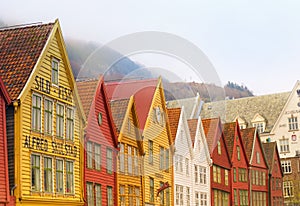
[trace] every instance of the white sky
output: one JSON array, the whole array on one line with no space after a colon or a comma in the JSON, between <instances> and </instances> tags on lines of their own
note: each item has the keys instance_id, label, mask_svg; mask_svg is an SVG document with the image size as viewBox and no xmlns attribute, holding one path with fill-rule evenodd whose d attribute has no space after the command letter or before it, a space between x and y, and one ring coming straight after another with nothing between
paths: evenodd
<instances>
[{"instance_id":1,"label":"white sky","mask_svg":"<svg viewBox=\"0 0 300 206\"><path fill-rule=\"evenodd\" d=\"M156 31L172 33L190 41L199 47L206 55L214 66L221 80L225 84L228 80L248 86L256 95L286 91L290 91L300 75L300 1L280 0L252 0L248 1L240 0L222 0L218 1L212 0L153 0L149 1L141 0L131 0L117 1L113 0L103 1L99 0L91 1L75 0L71 1L63 0L39 1L29 0L24 1L11 0L0 2L0 19L9 24L16 24L36 22L49 22L59 18L65 38L71 37L88 41L94 41L104 44L123 35L143 31ZM150 67L172 67L183 80L191 80L190 76L179 62L177 65L175 61L163 60L159 57L156 62L154 57L152 62L147 58L143 59L137 56L132 58Z\"/></svg>"}]
</instances>

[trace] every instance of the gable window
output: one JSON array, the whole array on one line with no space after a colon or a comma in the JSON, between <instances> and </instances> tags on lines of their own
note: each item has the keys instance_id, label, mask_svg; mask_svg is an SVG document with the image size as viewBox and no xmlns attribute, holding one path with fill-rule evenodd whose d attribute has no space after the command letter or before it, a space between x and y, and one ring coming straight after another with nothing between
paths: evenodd
<instances>
[{"instance_id":1,"label":"gable window","mask_svg":"<svg viewBox=\"0 0 300 206\"><path fill-rule=\"evenodd\" d=\"M56 192L59 193L63 193L64 189L63 191L64 184L63 171L63 160L57 159L56 160Z\"/></svg>"},{"instance_id":2,"label":"gable window","mask_svg":"<svg viewBox=\"0 0 300 206\"><path fill-rule=\"evenodd\" d=\"M32 99L32 129L35 131L41 131L41 97L37 95L33 94Z\"/></svg>"},{"instance_id":3,"label":"gable window","mask_svg":"<svg viewBox=\"0 0 300 206\"><path fill-rule=\"evenodd\" d=\"M87 142L87 167L89 168L93 168L93 155L92 146L92 142Z\"/></svg>"},{"instance_id":4,"label":"gable window","mask_svg":"<svg viewBox=\"0 0 300 206\"><path fill-rule=\"evenodd\" d=\"M283 138L279 140L280 146L280 152L284 153L289 152L289 139L288 138L284 138L283 136Z\"/></svg>"},{"instance_id":5,"label":"gable window","mask_svg":"<svg viewBox=\"0 0 300 206\"><path fill-rule=\"evenodd\" d=\"M74 110L71 108L67 108L66 125L66 139L69 140L73 141L74 139Z\"/></svg>"},{"instance_id":6,"label":"gable window","mask_svg":"<svg viewBox=\"0 0 300 206\"><path fill-rule=\"evenodd\" d=\"M95 192L96 206L102 206L102 194L101 185L99 184L95 184Z\"/></svg>"},{"instance_id":7,"label":"gable window","mask_svg":"<svg viewBox=\"0 0 300 206\"><path fill-rule=\"evenodd\" d=\"M217 146L218 154L221 155L221 144L219 140L217 143Z\"/></svg>"},{"instance_id":8,"label":"gable window","mask_svg":"<svg viewBox=\"0 0 300 206\"><path fill-rule=\"evenodd\" d=\"M289 161L281 161L282 170L284 173L285 174L293 173L292 172L291 161L287 160Z\"/></svg>"},{"instance_id":9,"label":"gable window","mask_svg":"<svg viewBox=\"0 0 300 206\"><path fill-rule=\"evenodd\" d=\"M148 157L149 164L153 164L153 141L152 140L148 140L148 144L149 158Z\"/></svg>"},{"instance_id":10,"label":"gable window","mask_svg":"<svg viewBox=\"0 0 300 206\"><path fill-rule=\"evenodd\" d=\"M107 205L109 206L113 206L114 205L113 202L113 190L111 186L107 186Z\"/></svg>"},{"instance_id":11,"label":"gable window","mask_svg":"<svg viewBox=\"0 0 300 206\"><path fill-rule=\"evenodd\" d=\"M53 58L52 61L52 71L51 82L56 85L58 85L58 77L59 65L59 61L57 59Z\"/></svg>"},{"instance_id":12,"label":"gable window","mask_svg":"<svg viewBox=\"0 0 300 206\"><path fill-rule=\"evenodd\" d=\"M293 182L291 181L286 181L284 182L283 183L283 189L284 197L293 197L294 195L294 191Z\"/></svg>"},{"instance_id":13,"label":"gable window","mask_svg":"<svg viewBox=\"0 0 300 206\"><path fill-rule=\"evenodd\" d=\"M94 198L93 187L93 183L89 182L88 181L86 185L87 189L86 187L87 193L87 199L88 205L94 205Z\"/></svg>"},{"instance_id":14,"label":"gable window","mask_svg":"<svg viewBox=\"0 0 300 206\"><path fill-rule=\"evenodd\" d=\"M127 148L128 152L127 157L128 155L127 162L128 170L128 174L132 174L132 148L129 144Z\"/></svg>"},{"instance_id":15,"label":"gable window","mask_svg":"<svg viewBox=\"0 0 300 206\"><path fill-rule=\"evenodd\" d=\"M164 168L164 148L163 147L159 147L160 151L159 155L160 153L160 158L159 163L160 161L160 167L159 165L160 170L163 170Z\"/></svg>"},{"instance_id":16,"label":"gable window","mask_svg":"<svg viewBox=\"0 0 300 206\"><path fill-rule=\"evenodd\" d=\"M154 179L150 177L149 181L150 185L149 183L150 187L150 194L149 192L150 196L150 202L154 202Z\"/></svg>"},{"instance_id":17,"label":"gable window","mask_svg":"<svg viewBox=\"0 0 300 206\"><path fill-rule=\"evenodd\" d=\"M95 143L94 145L95 149L94 153L95 159L94 157L95 161L95 169L97 170L101 170L101 147L100 145Z\"/></svg>"},{"instance_id":18,"label":"gable window","mask_svg":"<svg viewBox=\"0 0 300 206\"><path fill-rule=\"evenodd\" d=\"M44 130L45 134L50 134L51 136L52 132L52 128L53 114L53 102L51 100L47 99L45 99L44 104L44 108L45 106L44 111L45 111L44 114Z\"/></svg>"},{"instance_id":19,"label":"gable window","mask_svg":"<svg viewBox=\"0 0 300 206\"><path fill-rule=\"evenodd\" d=\"M290 131L297 130L298 130L298 124L297 117L291 116L292 117L288 118L289 129Z\"/></svg>"},{"instance_id":20,"label":"gable window","mask_svg":"<svg viewBox=\"0 0 300 206\"><path fill-rule=\"evenodd\" d=\"M45 192L52 192L53 184L52 166L52 158L46 157L44 157L44 188Z\"/></svg>"},{"instance_id":21,"label":"gable window","mask_svg":"<svg viewBox=\"0 0 300 206\"><path fill-rule=\"evenodd\" d=\"M71 161L66 161L66 193L68 193L73 194L74 192L74 163Z\"/></svg>"},{"instance_id":22,"label":"gable window","mask_svg":"<svg viewBox=\"0 0 300 206\"><path fill-rule=\"evenodd\" d=\"M63 138L64 134L64 106L61 104L57 103L56 108L56 136L59 138Z\"/></svg>"},{"instance_id":23,"label":"gable window","mask_svg":"<svg viewBox=\"0 0 300 206\"><path fill-rule=\"evenodd\" d=\"M253 127L256 127L258 133L263 133L265 129L265 125L264 122L256 122L258 123L253 123Z\"/></svg>"},{"instance_id":24,"label":"gable window","mask_svg":"<svg viewBox=\"0 0 300 206\"><path fill-rule=\"evenodd\" d=\"M258 151L256 154L256 158L257 164L260 164L260 153Z\"/></svg>"},{"instance_id":25,"label":"gable window","mask_svg":"<svg viewBox=\"0 0 300 206\"><path fill-rule=\"evenodd\" d=\"M240 162L241 157L240 156L240 147L238 146L236 147L237 151L237 158Z\"/></svg>"},{"instance_id":26,"label":"gable window","mask_svg":"<svg viewBox=\"0 0 300 206\"><path fill-rule=\"evenodd\" d=\"M107 148L106 153L106 162L107 172L108 174L112 174L112 168L113 170L112 165L113 167L112 158L113 158L112 155L112 150L113 149Z\"/></svg>"},{"instance_id":27,"label":"gable window","mask_svg":"<svg viewBox=\"0 0 300 206\"><path fill-rule=\"evenodd\" d=\"M40 187L41 180L40 175L40 156L38 155L32 154L31 157L31 190L34 191L40 191L41 188Z\"/></svg>"}]
</instances>

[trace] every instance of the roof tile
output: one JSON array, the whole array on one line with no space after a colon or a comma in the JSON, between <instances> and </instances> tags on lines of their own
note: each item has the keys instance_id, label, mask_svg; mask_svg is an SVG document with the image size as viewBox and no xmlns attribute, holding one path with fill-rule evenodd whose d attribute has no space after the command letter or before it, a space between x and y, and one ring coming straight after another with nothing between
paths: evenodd
<instances>
[{"instance_id":1,"label":"roof tile","mask_svg":"<svg viewBox=\"0 0 300 206\"><path fill-rule=\"evenodd\" d=\"M175 141L176 135L178 127L180 115L181 113L181 108L170 108L172 109L167 109L167 113L169 121L170 128L173 141L174 143Z\"/></svg>"}]
</instances>

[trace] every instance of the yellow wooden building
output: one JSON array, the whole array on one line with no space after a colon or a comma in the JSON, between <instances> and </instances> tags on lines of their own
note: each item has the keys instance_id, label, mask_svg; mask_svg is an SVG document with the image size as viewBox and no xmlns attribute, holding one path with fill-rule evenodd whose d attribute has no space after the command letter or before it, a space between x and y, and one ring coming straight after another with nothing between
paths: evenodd
<instances>
[{"instance_id":1,"label":"yellow wooden building","mask_svg":"<svg viewBox=\"0 0 300 206\"><path fill-rule=\"evenodd\" d=\"M122 206L129 205L143 205L144 200L143 199L142 171L143 157L144 152L143 147L141 136L139 129L139 125L135 107L134 98L132 95L129 99L112 100L110 103L114 121L118 131L118 138L119 148L117 176L117 191L118 205Z\"/></svg>"},{"instance_id":2,"label":"yellow wooden building","mask_svg":"<svg viewBox=\"0 0 300 206\"><path fill-rule=\"evenodd\" d=\"M0 54L3 61L0 62L1 76L14 103L8 108L7 117L10 184L10 188L16 199L16 205L28 206L43 205L83 205L83 147L82 143L85 118L78 97L76 86L67 54L59 23L57 19L54 23L22 26L0 30L0 42L3 43Z\"/></svg>"}]
</instances>

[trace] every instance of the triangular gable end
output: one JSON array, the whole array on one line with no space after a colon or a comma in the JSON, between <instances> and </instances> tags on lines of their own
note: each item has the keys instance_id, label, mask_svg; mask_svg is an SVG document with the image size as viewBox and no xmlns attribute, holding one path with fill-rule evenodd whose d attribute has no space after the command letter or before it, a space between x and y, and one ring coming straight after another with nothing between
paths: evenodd
<instances>
[{"instance_id":1,"label":"triangular gable end","mask_svg":"<svg viewBox=\"0 0 300 206\"><path fill-rule=\"evenodd\" d=\"M249 161L247 155L245 146L243 141L244 141L242 137L239 124L238 120L236 120L236 128L235 128L236 130L235 135L238 135L239 137L239 141L241 142L240 146L241 144L242 150L247 164L249 167Z\"/></svg>"},{"instance_id":2,"label":"triangular gable end","mask_svg":"<svg viewBox=\"0 0 300 206\"><path fill-rule=\"evenodd\" d=\"M261 167L261 165L263 165L267 168L269 168L267 161L260 138L258 134L257 129L255 129L255 131L252 151L251 153L250 164L252 165L256 165ZM258 146L259 150L258 152L261 153L263 158L262 158L264 162L262 162L264 163L259 165L253 161L257 161L256 152L255 154L256 150L256 145Z\"/></svg>"}]
</instances>

